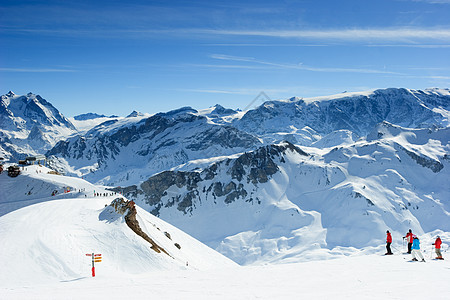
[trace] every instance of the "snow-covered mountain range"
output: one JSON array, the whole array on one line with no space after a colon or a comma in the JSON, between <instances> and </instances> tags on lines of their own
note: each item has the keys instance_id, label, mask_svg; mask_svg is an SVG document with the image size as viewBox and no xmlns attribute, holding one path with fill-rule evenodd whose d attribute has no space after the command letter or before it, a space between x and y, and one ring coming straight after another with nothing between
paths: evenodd
<instances>
[{"instance_id":1,"label":"snow-covered mountain range","mask_svg":"<svg viewBox=\"0 0 450 300\"><path fill-rule=\"evenodd\" d=\"M203 110L196 110L189 107L150 116L145 114L131 114L125 118L111 118L87 131L62 141L46 154L53 157L51 166L67 174L82 176L94 182L115 186L135 184L145 180L150 176L193 160L231 155L255 149L263 145L288 141L296 145L322 147L343 141L354 141L360 137L364 137L379 123L384 121L407 128L449 127L450 91L445 89L432 89L421 91L402 89L386 89L362 93L345 94L314 99L302 99L294 98L282 101L268 101L256 108L245 112L226 109L219 105Z\"/></svg>"},{"instance_id":2,"label":"snow-covered mountain range","mask_svg":"<svg viewBox=\"0 0 450 300\"><path fill-rule=\"evenodd\" d=\"M26 156L39 153L43 154L57 143L60 139L64 139L73 134L78 133L73 124L65 117L50 103L38 95L30 93L23 96L19 96L10 91L6 94L0 97L0 156L15 161L22 159Z\"/></svg>"},{"instance_id":3,"label":"snow-covered mountain range","mask_svg":"<svg viewBox=\"0 0 450 300\"><path fill-rule=\"evenodd\" d=\"M89 180L107 185L121 185L133 183L137 183L146 179L151 175L195 159L208 158L212 155L217 156L230 155L250 149L262 144L256 136L239 130L229 124L216 124L208 117L191 108L186 107L166 113L160 113L149 117L145 115L128 116L127 118L111 120L100 124L82 135L78 135L59 143L46 154L53 157L52 166L62 172L85 177Z\"/></svg>"},{"instance_id":4,"label":"snow-covered mountain range","mask_svg":"<svg viewBox=\"0 0 450 300\"><path fill-rule=\"evenodd\" d=\"M248 111L227 109L219 105L203 110L186 107L169 112L152 115L133 113L124 118L110 118L99 124L100 118L88 119L92 127L68 134L46 152L51 168L68 175L83 177L93 183L109 186L112 191L123 193L146 210L174 225L241 264L306 260L312 252L315 257L328 257L333 253L342 253L353 247L361 248L374 247L382 243L388 228L398 240L410 228L419 235L450 231L450 203L449 144L450 89L430 89L422 91L403 89L385 89L360 93L349 93L312 99L293 99L266 102ZM2 151L8 156L11 140L2 138ZM20 97L9 94L1 97L11 101ZM14 135L2 129L2 137ZM8 103L12 118L17 115ZM28 143L25 136L21 142Z\"/></svg>"},{"instance_id":5,"label":"snow-covered mountain range","mask_svg":"<svg viewBox=\"0 0 450 300\"><path fill-rule=\"evenodd\" d=\"M291 141L297 144L307 145L336 130L348 130L362 137L367 135L379 123L385 121L399 126L411 128L446 127L450 125L449 113L450 107L450 89L429 89L422 91L392 88L362 93L345 93L332 96L309 99L292 98L284 101L270 101L248 112L241 118L234 121L237 128L249 132L253 132L263 137L275 140L287 139L276 134L290 135Z\"/></svg>"},{"instance_id":6,"label":"snow-covered mountain range","mask_svg":"<svg viewBox=\"0 0 450 300\"><path fill-rule=\"evenodd\" d=\"M365 139L350 144L319 151L312 147L298 147L288 142L262 147L235 157L214 162L207 167L194 169L190 171L177 170L165 171L153 176L139 186L118 189L154 214L187 232L241 264L297 260L301 257L306 260L313 250L333 251L337 247L355 247L360 248L382 244L387 228L399 239L410 227L418 234L439 230L450 231L450 162L448 155L450 148L450 128L432 130L426 129L407 129L383 122Z\"/></svg>"}]
</instances>

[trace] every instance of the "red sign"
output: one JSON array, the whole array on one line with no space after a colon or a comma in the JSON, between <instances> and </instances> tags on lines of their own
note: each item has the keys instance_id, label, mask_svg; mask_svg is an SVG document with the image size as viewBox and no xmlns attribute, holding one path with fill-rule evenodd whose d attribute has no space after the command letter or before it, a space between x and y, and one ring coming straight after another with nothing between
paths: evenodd
<instances>
[{"instance_id":1,"label":"red sign","mask_svg":"<svg viewBox=\"0 0 450 300\"><path fill-rule=\"evenodd\" d=\"M97 262L97 263L102 261L102 257L100 256L103 254L96 254L92 253L90 254L86 254L86 256L88 256L92 257L92 277L95 277L95 268L94 263Z\"/></svg>"}]
</instances>

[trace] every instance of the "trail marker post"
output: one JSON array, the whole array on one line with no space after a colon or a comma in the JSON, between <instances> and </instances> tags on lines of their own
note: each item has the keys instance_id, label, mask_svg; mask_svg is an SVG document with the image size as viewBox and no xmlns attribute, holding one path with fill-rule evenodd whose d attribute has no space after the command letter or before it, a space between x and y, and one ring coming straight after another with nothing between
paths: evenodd
<instances>
[{"instance_id":1,"label":"trail marker post","mask_svg":"<svg viewBox=\"0 0 450 300\"><path fill-rule=\"evenodd\" d=\"M92 277L95 277L95 262L97 262L97 263L102 261L102 255L100 254L96 254L92 253L90 254L86 254L86 256L90 256L92 259Z\"/></svg>"}]
</instances>

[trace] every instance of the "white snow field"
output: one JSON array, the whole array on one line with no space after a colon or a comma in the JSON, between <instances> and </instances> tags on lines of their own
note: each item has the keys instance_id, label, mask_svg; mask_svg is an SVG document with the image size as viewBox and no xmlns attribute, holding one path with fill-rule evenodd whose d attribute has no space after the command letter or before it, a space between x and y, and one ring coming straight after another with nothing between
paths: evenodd
<instances>
[{"instance_id":1,"label":"white snow field","mask_svg":"<svg viewBox=\"0 0 450 300\"><path fill-rule=\"evenodd\" d=\"M337 247L332 250L311 248L307 261L242 267L179 230L138 207L137 219L143 231L169 254L156 253L145 240L135 234L126 224L122 215L115 212L108 204L120 195L93 197L93 192L108 193L100 187L92 185L81 179L48 174L46 167L30 166L15 178L8 177L5 172L0 175L0 187L2 194L0 205L0 299L215 299L436 299L450 299L450 264L447 250L450 233L437 230L420 236L426 262L411 262L411 256L403 254L404 248L399 237L393 244L394 256L384 256L384 245L362 249ZM431 243L438 233L445 244L443 248L444 261L429 259L433 256ZM96 277L91 277L91 258L85 255L92 252L102 254L103 261L96 264ZM50 196L52 191L68 187L73 191Z\"/></svg>"}]
</instances>

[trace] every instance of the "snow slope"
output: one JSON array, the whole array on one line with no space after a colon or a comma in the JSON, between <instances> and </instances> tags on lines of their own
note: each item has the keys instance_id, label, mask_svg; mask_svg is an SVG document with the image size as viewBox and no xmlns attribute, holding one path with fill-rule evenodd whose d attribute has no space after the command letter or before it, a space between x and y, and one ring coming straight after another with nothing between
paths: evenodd
<instances>
[{"instance_id":1,"label":"snow slope","mask_svg":"<svg viewBox=\"0 0 450 300\"><path fill-rule=\"evenodd\" d=\"M96 278L83 277L40 284L34 283L25 284L17 281L13 284L0 283L0 299L143 299L147 298L168 299L335 299L408 299L416 300L429 299L448 299L450 288L448 281L450 274L450 260L441 261L409 262L410 256L396 255L385 257L373 254L355 256L332 260L300 263L201 271L186 270L149 272L141 274L129 274L122 276L115 273L102 272L101 265Z\"/></svg>"},{"instance_id":2,"label":"snow slope","mask_svg":"<svg viewBox=\"0 0 450 300\"><path fill-rule=\"evenodd\" d=\"M74 177L69 177L53 174L48 174L51 170L47 167L36 165L31 166L21 167L21 176L14 178L7 176L7 172L0 173L0 187L2 191L0 194L0 216L29 205L46 201L58 199L63 199L93 196L94 192L101 193L106 192L102 187L96 186L80 178ZM54 197L51 193L55 193Z\"/></svg>"},{"instance_id":3,"label":"snow slope","mask_svg":"<svg viewBox=\"0 0 450 300\"><path fill-rule=\"evenodd\" d=\"M21 208L0 217L0 240L3 244L0 248L0 281L3 286L25 285L83 278L90 275L90 259L84 254L94 252L103 254L103 262L98 264L97 271L99 276L108 274L125 277L148 272L165 270L222 268L236 266L233 262L162 220L137 207L137 219L143 231L169 254L158 253L151 249L151 245L131 230L124 221L123 215L116 213L109 203L119 196L110 194L104 197L85 197L83 193L74 192L50 199L46 197L40 198L39 194L30 194L31 200L38 203ZM60 183L85 190L90 193L93 186L87 183L81 184L82 180L61 176L59 180L49 179L48 174L32 174L20 175L14 179L22 186L41 180L40 189L49 193ZM9 205L15 201L24 203L19 194L9 194L6 199ZM5 187L6 176L3 172L0 176L0 186ZM28 169L37 169L35 165Z\"/></svg>"}]
</instances>

